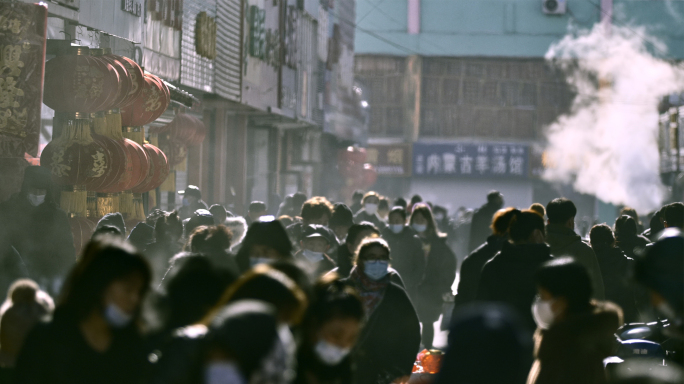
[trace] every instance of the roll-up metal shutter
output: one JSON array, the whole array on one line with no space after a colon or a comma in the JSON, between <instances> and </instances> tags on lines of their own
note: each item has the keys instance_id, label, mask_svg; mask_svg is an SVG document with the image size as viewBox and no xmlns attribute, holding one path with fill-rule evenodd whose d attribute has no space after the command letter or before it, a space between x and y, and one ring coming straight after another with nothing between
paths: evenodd
<instances>
[{"instance_id":1,"label":"roll-up metal shutter","mask_svg":"<svg viewBox=\"0 0 684 384\"><path fill-rule=\"evenodd\" d=\"M215 62L216 66L215 71L215 91L218 95L230 100L237 101L241 101L241 76L242 60L241 56L242 24L242 4L241 0L217 0L217 56Z\"/></svg>"},{"instance_id":2,"label":"roll-up metal shutter","mask_svg":"<svg viewBox=\"0 0 684 384\"><path fill-rule=\"evenodd\" d=\"M196 47L196 30L198 15L204 11L207 17L211 18L216 21L216 0L184 0L183 5L183 29L181 45L181 77L180 81L182 85L194 88L209 93L214 93L214 60L203 57L198 54Z\"/></svg>"}]
</instances>

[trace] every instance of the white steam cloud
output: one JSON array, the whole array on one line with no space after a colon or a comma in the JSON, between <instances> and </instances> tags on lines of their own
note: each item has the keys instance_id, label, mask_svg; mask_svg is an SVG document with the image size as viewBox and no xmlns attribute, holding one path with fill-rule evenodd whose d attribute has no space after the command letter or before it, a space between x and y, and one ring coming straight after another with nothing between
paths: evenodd
<instances>
[{"instance_id":1,"label":"white steam cloud","mask_svg":"<svg viewBox=\"0 0 684 384\"><path fill-rule=\"evenodd\" d=\"M549 48L545 58L556 64L565 72L567 81L577 93L569 113L556 120L547 129L547 158L549 166L543 175L546 181L572 183L576 191L594 195L605 202L628 205L643 213L659 208L665 199L666 189L661 183L659 173L658 128L658 102L663 95L684 90L684 70L650 54L644 45L645 31L641 28L613 27L608 35L600 24L592 30L571 34ZM648 42L655 45L657 51L664 52L667 47L648 36Z\"/></svg>"}]
</instances>

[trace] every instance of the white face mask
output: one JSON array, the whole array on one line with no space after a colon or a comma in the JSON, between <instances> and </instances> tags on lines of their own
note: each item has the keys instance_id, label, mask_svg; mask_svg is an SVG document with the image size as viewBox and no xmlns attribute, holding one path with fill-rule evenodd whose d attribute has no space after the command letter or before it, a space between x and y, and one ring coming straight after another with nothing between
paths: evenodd
<instances>
[{"instance_id":1,"label":"white face mask","mask_svg":"<svg viewBox=\"0 0 684 384\"><path fill-rule=\"evenodd\" d=\"M442 221L444 219L444 215L440 214L436 214L435 216L435 220L438 221Z\"/></svg>"},{"instance_id":2,"label":"white face mask","mask_svg":"<svg viewBox=\"0 0 684 384\"><path fill-rule=\"evenodd\" d=\"M551 308L553 301L543 301L538 296L532 307L532 313L536 324L542 329L547 329L554 323L555 315Z\"/></svg>"},{"instance_id":3,"label":"white face mask","mask_svg":"<svg viewBox=\"0 0 684 384\"><path fill-rule=\"evenodd\" d=\"M133 316L125 312L121 309L115 304L111 303L106 307L105 312L105 319L109 325L115 328L122 328L128 325L132 320Z\"/></svg>"},{"instance_id":4,"label":"white face mask","mask_svg":"<svg viewBox=\"0 0 684 384\"><path fill-rule=\"evenodd\" d=\"M43 203L45 199L46 195L44 194L42 195L28 194L27 197L29 201L33 206L37 206Z\"/></svg>"},{"instance_id":5,"label":"white face mask","mask_svg":"<svg viewBox=\"0 0 684 384\"><path fill-rule=\"evenodd\" d=\"M402 232L404 228L404 225L402 224L393 224L389 226L391 231L396 234L398 234Z\"/></svg>"},{"instance_id":6,"label":"white face mask","mask_svg":"<svg viewBox=\"0 0 684 384\"><path fill-rule=\"evenodd\" d=\"M304 249L302 253L303 253L303 255L308 261L312 263L316 263L322 261L324 257L322 252L316 252L306 249Z\"/></svg>"},{"instance_id":7,"label":"white face mask","mask_svg":"<svg viewBox=\"0 0 684 384\"><path fill-rule=\"evenodd\" d=\"M414 224L416 223L412 224L413 229L415 229L418 233L422 233L426 231L427 229L427 225L425 224Z\"/></svg>"},{"instance_id":8,"label":"white face mask","mask_svg":"<svg viewBox=\"0 0 684 384\"><path fill-rule=\"evenodd\" d=\"M205 367L204 374L204 384L246 384L246 381L237 366L231 362L214 362Z\"/></svg>"},{"instance_id":9,"label":"white face mask","mask_svg":"<svg viewBox=\"0 0 684 384\"><path fill-rule=\"evenodd\" d=\"M336 345L327 342L322 340L317 343L314 350L316 354L321 361L327 365L332 366L339 364L350 352L350 349L346 348L341 348Z\"/></svg>"},{"instance_id":10,"label":"white face mask","mask_svg":"<svg viewBox=\"0 0 684 384\"><path fill-rule=\"evenodd\" d=\"M378 204L368 203L366 203L364 207L365 207L365 211L369 214L371 214L371 215L376 213L378 209Z\"/></svg>"}]
</instances>

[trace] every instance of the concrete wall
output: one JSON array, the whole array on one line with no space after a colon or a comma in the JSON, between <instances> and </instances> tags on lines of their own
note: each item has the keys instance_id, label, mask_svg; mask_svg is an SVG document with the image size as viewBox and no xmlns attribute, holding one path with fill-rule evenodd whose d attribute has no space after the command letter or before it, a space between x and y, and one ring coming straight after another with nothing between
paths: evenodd
<instances>
[{"instance_id":1,"label":"concrete wall","mask_svg":"<svg viewBox=\"0 0 684 384\"><path fill-rule=\"evenodd\" d=\"M590 28L600 20L601 11L598 0L568 0L569 12L559 16L542 14L541 0L421 0L420 33L412 36L407 33L407 0L378 1L374 0L357 0L357 17L356 52L405 56L415 54L430 56L483 56L542 57L550 45L564 36L569 27ZM668 57L675 59L684 59L684 44L680 44L684 33L684 2L671 0L614 0L613 25L644 26L647 32L665 43L668 49ZM636 32L641 38L642 32Z\"/></svg>"}]
</instances>

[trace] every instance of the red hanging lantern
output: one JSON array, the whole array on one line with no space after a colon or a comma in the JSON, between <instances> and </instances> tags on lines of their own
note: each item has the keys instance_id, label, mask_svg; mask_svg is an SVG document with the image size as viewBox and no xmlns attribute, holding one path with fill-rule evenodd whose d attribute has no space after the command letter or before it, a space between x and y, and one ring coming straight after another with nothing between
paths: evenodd
<instances>
[{"instance_id":1,"label":"red hanging lantern","mask_svg":"<svg viewBox=\"0 0 684 384\"><path fill-rule=\"evenodd\" d=\"M56 111L89 113L108 108L116 96L119 86L119 77L114 67L103 61L89 55L89 49L85 47L74 47L70 49L70 54L58 56L48 61L45 66L45 73L43 103Z\"/></svg>"},{"instance_id":2,"label":"red hanging lantern","mask_svg":"<svg viewBox=\"0 0 684 384\"><path fill-rule=\"evenodd\" d=\"M105 192L111 187L116 185L126 171L126 162L127 160L125 148L121 142L102 135L92 134L93 140L104 148L107 153L107 156L110 160L105 174L97 183L89 185L89 190L97 192Z\"/></svg>"},{"instance_id":3,"label":"red hanging lantern","mask_svg":"<svg viewBox=\"0 0 684 384\"><path fill-rule=\"evenodd\" d=\"M121 192L132 189L143 182L149 173L150 163L149 157L143 147L137 143L129 139L122 139L121 142L123 144L125 152L125 171L115 184L99 192L108 193L112 193Z\"/></svg>"},{"instance_id":4,"label":"red hanging lantern","mask_svg":"<svg viewBox=\"0 0 684 384\"><path fill-rule=\"evenodd\" d=\"M188 145L197 145L201 144L204 140L206 136L206 128L203 122L199 119L193 116L189 116L193 120L194 126L193 134L188 142Z\"/></svg>"},{"instance_id":5,"label":"red hanging lantern","mask_svg":"<svg viewBox=\"0 0 684 384\"><path fill-rule=\"evenodd\" d=\"M131 104L121 109L122 122L123 126L142 126L156 120L166 109L170 102L170 93L168 99L160 81L155 80L156 76L146 74L144 78L145 84L141 93Z\"/></svg>"},{"instance_id":6,"label":"red hanging lantern","mask_svg":"<svg viewBox=\"0 0 684 384\"><path fill-rule=\"evenodd\" d=\"M132 87L132 81L124 64L114 55L108 54L110 55L105 54L105 49L91 49L91 55L111 65L117 72L119 79L119 85L117 93L109 108L119 108L130 92Z\"/></svg>"},{"instance_id":7,"label":"red hanging lantern","mask_svg":"<svg viewBox=\"0 0 684 384\"><path fill-rule=\"evenodd\" d=\"M170 139L189 144L189 142L192 138L194 133L194 129L195 122L189 115L185 114L178 114L172 121L168 126L168 130Z\"/></svg>"},{"instance_id":8,"label":"red hanging lantern","mask_svg":"<svg viewBox=\"0 0 684 384\"><path fill-rule=\"evenodd\" d=\"M150 191L160 186L166 179L170 171L170 168L168 160L164 152L155 146L150 144L144 144L145 150L150 158L150 168L146 179L139 185L132 189L132 193L142 193Z\"/></svg>"},{"instance_id":9,"label":"red hanging lantern","mask_svg":"<svg viewBox=\"0 0 684 384\"><path fill-rule=\"evenodd\" d=\"M67 119L59 137L51 141L44 149L41 155L41 165L51 170L52 177L54 182L61 185L99 185L101 178L106 175L110 160L106 151L101 145L94 141L90 131L90 120L82 114L76 113L73 118Z\"/></svg>"},{"instance_id":10,"label":"red hanging lantern","mask_svg":"<svg viewBox=\"0 0 684 384\"><path fill-rule=\"evenodd\" d=\"M90 240L96 228L96 224L88 218L84 217L74 216L69 219L70 228L73 235L73 240L74 248L79 256L83 250Z\"/></svg>"},{"instance_id":11,"label":"red hanging lantern","mask_svg":"<svg viewBox=\"0 0 684 384\"><path fill-rule=\"evenodd\" d=\"M185 144L181 142L171 139L169 139L164 142L160 144L164 153L167 157L170 166L172 167L177 165L184 161L187 156L187 148Z\"/></svg>"},{"instance_id":12,"label":"red hanging lantern","mask_svg":"<svg viewBox=\"0 0 684 384\"><path fill-rule=\"evenodd\" d=\"M131 83L131 88L128 94L121 104L120 108L131 104L139 97L143 90L145 83L144 74L141 67L134 61L128 57L115 55L108 53L107 56L111 56L121 61L126 69Z\"/></svg>"}]
</instances>

